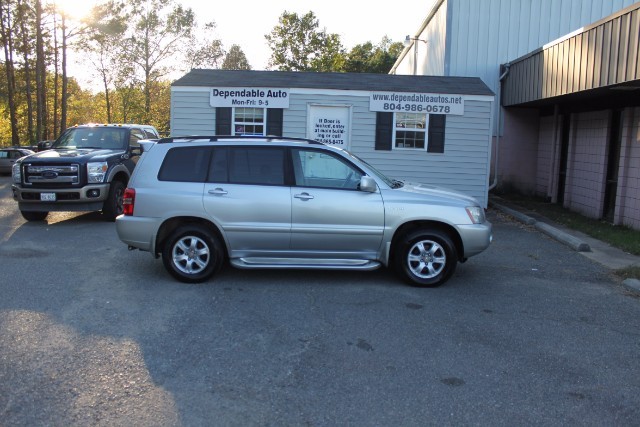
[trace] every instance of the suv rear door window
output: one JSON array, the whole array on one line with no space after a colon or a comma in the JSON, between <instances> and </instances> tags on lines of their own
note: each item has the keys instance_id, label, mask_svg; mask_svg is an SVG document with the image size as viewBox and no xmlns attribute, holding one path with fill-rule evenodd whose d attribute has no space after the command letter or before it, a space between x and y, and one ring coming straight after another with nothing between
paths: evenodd
<instances>
[{"instance_id":1,"label":"suv rear door window","mask_svg":"<svg viewBox=\"0 0 640 427\"><path fill-rule=\"evenodd\" d=\"M180 147L171 149L167 152L157 178L161 181L188 182L205 182L209 166L209 161L212 150L208 147Z\"/></svg>"},{"instance_id":2,"label":"suv rear door window","mask_svg":"<svg viewBox=\"0 0 640 427\"><path fill-rule=\"evenodd\" d=\"M284 185L284 165L285 153L284 149L280 148L246 147L230 147L228 163L229 169L229 182L237 184Z\"/></svg>"},{"instance_id":3,"label":"suv rear door window","mask_svg":"<svg viewBox=\"0 0 640 427\"><path fill-rule=\"evenodd\" d=\"M228 163L227 161L228 157L227 153L228 151L226 147L215 147L213 150L208 182L224 183L228 182Z\"/></svg>"}]
</instances>

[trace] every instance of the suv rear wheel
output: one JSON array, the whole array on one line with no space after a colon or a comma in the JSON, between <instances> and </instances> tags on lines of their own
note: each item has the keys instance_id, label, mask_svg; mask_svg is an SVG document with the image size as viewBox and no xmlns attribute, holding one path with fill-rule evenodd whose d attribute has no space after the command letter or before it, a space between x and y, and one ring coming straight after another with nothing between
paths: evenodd
<instances>
[{"instance_id":1,"label":"suv rear wheel","mask_svg":"<svg viewBox=\"0 0 640 427\"><path fill-rule=\"evenodd\" d=\"M213 276L221 267L224 255L220 241L216 236L204 227L195 224L182 226L176 229L167 240L162 251L162 257L165 268L175 278L186 283L198 283L206 280Z\"/></svg>"},{"instance_id":2,"label":"suv rear wheel","mask_svg":"<svg viewBox=\"0 0 640 427\"><path fill-rule=\"evenodd\" d=\"M445 282L454 273L457 262L457 255L455 247L450 237L445 233L438 230L420 229L407 234L399 244L395 258L395 268L405 281L414 286L427 287L436 287Z\"/></svg>"}]
</instances>

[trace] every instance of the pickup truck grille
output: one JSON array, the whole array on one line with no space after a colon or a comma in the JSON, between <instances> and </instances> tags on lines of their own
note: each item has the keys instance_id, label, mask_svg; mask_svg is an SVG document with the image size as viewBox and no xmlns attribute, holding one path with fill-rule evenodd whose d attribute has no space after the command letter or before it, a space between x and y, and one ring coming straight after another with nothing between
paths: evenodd
<instances>
[{"instance_id":1,"label":"pickup truck grille","mask_svg":"<svg viewBox=\"0 0 640 427\"><path fill-rule=\"evenodd\" d=\"M62 165L54 164L50 165L42 164L25 164L23 170L23 180L25 185L46 188L54 188L69 185L79 184L80 180L80 168L78 164Z\"/></svg>"}]
</instances>

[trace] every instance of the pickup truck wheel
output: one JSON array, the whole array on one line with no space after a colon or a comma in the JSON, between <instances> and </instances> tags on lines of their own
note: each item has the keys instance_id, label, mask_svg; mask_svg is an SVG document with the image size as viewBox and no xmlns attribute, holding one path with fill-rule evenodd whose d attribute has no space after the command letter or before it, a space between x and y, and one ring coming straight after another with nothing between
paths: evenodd
<instances>
[{"instance_id":1,"label":"pickup truck wheel","mask_svg":"<svg viewBox=\"0 0 640 427\"><path fill-rule=\"evenodd\" d=\"M219 239L204 227L197 225L185 225L177 229L167 240L162 250L162 258L164 266L171 275L178 280L187 283L199 283L211 278L221 267L223 259L223 250Z\"/></svg>"},{"instance_id":2,"label":"pickup truck wheel","mask_svg":"<svg viewBox=\"0 0 640 427\"><path fill-rule=\"evenodd\" d=\"M21 214L25 220L30 221L41 221L45 220L48 215L49 212L29 211L21 211Z\"/></svg>"},{"instance_id":3,"label":"pickup truck wheel","mask_svg":"<svg viewBox=\"0 0 640 427\"><path fill-rule=\"evenodd\" d=\"M125 185L123 182L116 180L111 183L107 200L105 200L102 211L103 210L104 220L114 222L117 216L123 213L123 197L125 189Z\"/></svg>"},{"instance_id":4,"label":"pickup truck wheel","mask_svg":"<svg viewBox=\"0 0 640 427\"><path fill-rule=\"evenodd\" d=\"M451 239L446 233L436 230L421 229L407 234L399 244L395 258L395 268L405 281L414 286L423 287L434 287L442 285L454 273L457 262L457 255L455 247Z\"/></svg>"}]
</instances>

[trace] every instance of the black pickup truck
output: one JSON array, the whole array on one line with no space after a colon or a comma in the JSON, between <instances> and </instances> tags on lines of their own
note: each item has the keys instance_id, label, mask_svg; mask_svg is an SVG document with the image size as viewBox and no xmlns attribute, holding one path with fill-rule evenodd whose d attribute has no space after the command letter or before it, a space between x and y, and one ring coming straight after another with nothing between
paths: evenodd
<instances>
[{"instance_id":1,"label":"black pickup truck","mask_svg":"<svg viewBox=\"0 0 640 427\"><path fill-rule=\"evenodd\" d=\"M24 157L15 163L12 170L12 189L13 197L18 203L22 216L29 221L45 220L50 211L102 211L105 220L112 221L122 212L122 197L132 172L142 151L139 140L160 138L157 131L153 126L129 124L88 124L75 126L65 130L49 149Z\"/></svg>"}]
</instances>

